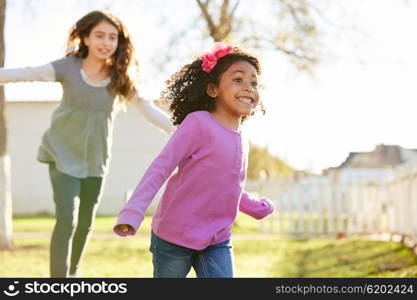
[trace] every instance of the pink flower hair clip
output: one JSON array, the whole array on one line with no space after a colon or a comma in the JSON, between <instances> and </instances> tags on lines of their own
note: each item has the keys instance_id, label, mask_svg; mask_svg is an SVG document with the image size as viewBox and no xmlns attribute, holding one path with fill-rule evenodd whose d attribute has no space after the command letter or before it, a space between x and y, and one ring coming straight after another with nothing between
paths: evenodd
<instances>
[{"instance_id":1,"label":"pink flower hair clip","mask_svg":"<svg viewBox=\"0 0 417 300\"><path fill-rule=\"evenodd\" d=\"M202 56L202 67L203 71L207 73L211 72L216 65L218 60L219 59L232 52L233 48L229 45L220 42L216 42L213 47L213 49L211 52L207 53Z\"/></svg>"}]
</instances>

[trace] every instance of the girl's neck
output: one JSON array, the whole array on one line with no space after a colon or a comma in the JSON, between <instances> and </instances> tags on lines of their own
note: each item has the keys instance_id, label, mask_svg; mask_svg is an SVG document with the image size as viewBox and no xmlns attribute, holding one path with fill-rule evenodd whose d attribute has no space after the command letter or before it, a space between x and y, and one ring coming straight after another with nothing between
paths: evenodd
<instances>
[{"instance_id":1,"label":"girl's neck","mask_svg":"<svg viewBox=\"0 0 417 300\"><path fill-rule=\"evenodd\" d=\"M81 67L88 77L94 80L99 80L107 78L109 75L109 67L105 60L100 60L95 58L91 56L88 56L82 60L82 62Z\"/></svg>"},{"instance_id":2,"label":"girl's neck","mask_svg":"<svg viewBox=\"0 0 417 300\"><path fill-rule=\"evenodd\" d=\"M226 113L221 111L216 110L210 113L220 122L220 123L234 131L239 131L240 129L241 121L241 117L237 118Z\"/></svg>"}]
</instances>

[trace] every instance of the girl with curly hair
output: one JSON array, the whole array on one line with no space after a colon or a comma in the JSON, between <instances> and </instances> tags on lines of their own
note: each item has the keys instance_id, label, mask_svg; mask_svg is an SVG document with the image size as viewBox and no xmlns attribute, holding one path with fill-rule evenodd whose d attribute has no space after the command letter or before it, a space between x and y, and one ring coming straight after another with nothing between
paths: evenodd
<instances>
[{"instance_id":1,"label":"girl with curly hair","mask_svg":"<svg viewBox=\"0 0 417 300\"><path fill-rule=\"evenodd\" d=\"M240 129L242 121L253 114L259 103L258 82L260 68L257 58L238 49L221 43L216 43L212 52L208 53L186 65L167 82L167 88L162 94L170 103L174 123L179 127L150 166L138 184L127 204L120 211L114 230L120 236L134 235L143 219L146 210L157 192L165 181L178 166L178 171L170 177L153 219L150 250L153 254L154 277L186 277L192 266L198 277L233 277L233 258L231 242L231 229L239 210L259 220L272 213L275 206L267 198L253 199L243 188L246 176L248 147L248 143Z\"/></svg>"},{"instance_id":2,"label":"girl with curly hair","mask_svg":"<svg viewBox=\"0 0 417 300\"><path fill-rule=\"evenodd\" d=\"M155 125L170 134L175 129L168 116L149 101L145 101L138 96L135 74L138 64L135 58L135 50L130 36L124 24L113 14L103 11L92 11L78 20L69 33L67 53L65 57L42 66L12 69L0 69L0 84L27 81L59 81L63 88L63 99L53 113L50 126L43 135L37 158L40 162L49 164L49 172L55 206L56 223L52 235L50 249L50 277L59 277L76 276L93 224L111 154L112 133L115 114L124 103L132 99L146 118Z\"/></svg>"}]
</instances>

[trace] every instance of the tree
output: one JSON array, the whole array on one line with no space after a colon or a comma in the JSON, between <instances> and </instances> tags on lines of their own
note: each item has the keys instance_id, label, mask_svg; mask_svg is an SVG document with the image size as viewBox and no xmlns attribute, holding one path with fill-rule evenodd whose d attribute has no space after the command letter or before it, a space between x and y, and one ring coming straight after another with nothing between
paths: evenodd
<instances>
[{"instance_id":1,"label":"tree","mask_svg":"<svg viewBox=\"0 0 417 300\"><path fill-rule=\"evenodd\" d=\"M283 177L287 177L297 171L289 166L286 162L279 158L270 154L267 148L265 146L264 148L251 144L250 149L248 163L248 169L247 176L249 180L259 180L261 173L265 174L269 178L274 178L278 176Z\"/></svg>"},{"instance_id":2,"label":"tree","mask_svg":"<svg viewBox=\"0 0 417 300\"><path fill-rule=\"evenodd\" d=\"M243 43L259 48L267 48L274 49L288 56L293 63L301 70L310 70L317 62L319 58L319 49L318 37L315 22L312 16L313 12L318 11L308 0L275 0L265 1L266 5L270 12L269 15L265 15L265 21L257 14L245 14L237 17L236 12L241 2L238 0L233 1L227 0L220 1L204 0L196 0L197 4L206 23L209 34L215 41L221 41L231 37L236 38ZM239 36L239 29L245 28L245 36Z\"/></svg>"},{"instance_id":3,"label":"tree","mask_svg":"<svg viewBox=\"0 0 417 300\"><path fill-rule=\"evenodd\" d=\"M183 24L175 24L171 31L171 39L168 39L162 55L162 59L157 60L159 70L163 70L166 64L179 56L190 55L183 52L182 44L195 44L197 40L204 41L208 38L217 41L231 40L247 48L263 50L283 54L301 71L312 71L320 59L321 45L316 23L322 16L320 10L312 4L312 0L263 0L261 5L256 5L251 1L229 0L195 0L198 9L188 23L185 18ZM161 18L168 20L168 16L161 12ZM177 49L181 49L179 54Z\"/></svg>"},{"instance_id":4,"label":"tree","mask_svg":"<svg viewBox=\"0 0 417 300\"><path fill-rule=\"evenodd\" d=\"M11 175L10 158L7 149L7 128L5 107L6 108L4 91L3 87L0 87L0 249L10 249L12 246L12 215L11 192ZM6 0L0 0L0 67L4 67L5 50L4 33L4 29L6 5Z\"/></svg>"}]
</instances>

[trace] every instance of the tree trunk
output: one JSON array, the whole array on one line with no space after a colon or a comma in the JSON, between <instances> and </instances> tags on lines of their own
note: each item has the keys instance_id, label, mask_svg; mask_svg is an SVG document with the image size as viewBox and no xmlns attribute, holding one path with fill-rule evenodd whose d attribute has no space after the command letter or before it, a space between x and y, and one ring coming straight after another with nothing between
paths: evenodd
<instances>
[{"instance_id":1,"label":"tree trunk","mask_svg":"<svg viewBox=\"0 0 417 300\"><path fill-rule=\"evenodd\" d=\"M12 246L12 214L11 191L11 173L10 158L7 151L7 131L5 107L6 109L4 90L2 86L0 86L0 249L10 249ZM0 0L0 67L4 66L5 47L4 34L4 29L6 5L6 0Z\"/></svg>"},{"instance_id":2,"label":"tree trunk","mask_svg":"<svg viewBox=\"0 0 417 300\"><path fill-rule=\"evenodd\" d=\"M3 250L12 248L12 213L11 190L11 184L10 159L7 154L0 157L0 250Z\"/></svg>"}]
</instances>

